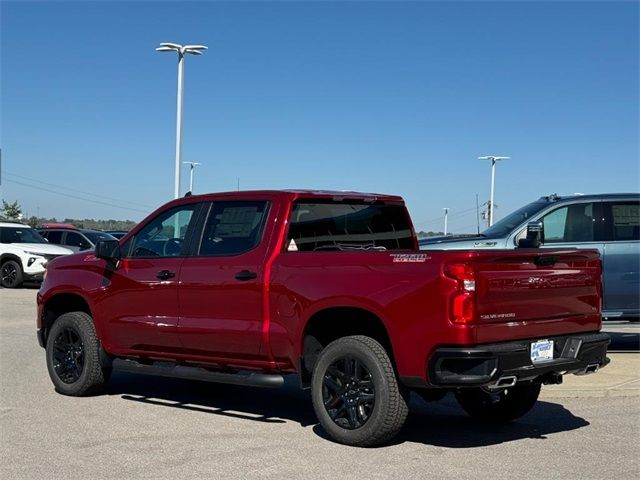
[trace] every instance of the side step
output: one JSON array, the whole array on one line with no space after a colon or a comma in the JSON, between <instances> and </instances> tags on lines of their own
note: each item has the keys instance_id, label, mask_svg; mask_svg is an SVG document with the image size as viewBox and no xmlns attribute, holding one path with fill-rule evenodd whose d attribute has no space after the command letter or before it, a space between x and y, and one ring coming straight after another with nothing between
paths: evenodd
<instances>
[{"instance_id":1,"label":"side step","mask_svg":"<svg viewBox=\"0 0 640 480\"><path fill-rule=\"evenodd\" d=\"M267 388L278 388L283 386L284 382L284 376L277 374L265 374L245 371L234 373L219 372L208 370L204 368L180 365L162 362L150 364L144 364L131 360L114 359L113 364L113 368L119 371L138 374L142 374L211 382Z\"/></svg>"}]
</instances>

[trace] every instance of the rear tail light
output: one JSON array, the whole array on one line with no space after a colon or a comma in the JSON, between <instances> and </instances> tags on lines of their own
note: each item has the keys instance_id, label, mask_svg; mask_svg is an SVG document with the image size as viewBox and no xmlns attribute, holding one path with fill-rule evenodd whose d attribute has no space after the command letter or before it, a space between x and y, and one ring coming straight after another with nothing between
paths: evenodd
<instances>
[{"instance_id":1,"label":"rear tail light","mask_svg":"<svg viewBox=\"0 0 640 480\"><path fill-rule=\"evenodd\" d=\"M457 288L451 300L450 318L453 323L460 324L467 324L473 322L475 318L476 309L475 304L475 273L471 265L464 263L453 263L445 266L445 274L449 277L457 281Z\"/></svg>"}]
</instances>

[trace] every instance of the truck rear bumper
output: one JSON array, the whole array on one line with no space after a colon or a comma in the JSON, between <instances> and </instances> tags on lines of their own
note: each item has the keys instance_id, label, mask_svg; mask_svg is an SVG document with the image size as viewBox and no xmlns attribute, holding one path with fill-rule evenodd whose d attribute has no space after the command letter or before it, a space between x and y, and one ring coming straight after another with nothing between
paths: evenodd
<instances>
[{"instance_id":1,"label":"truck rear bumper","mask_svg":"<svg viewBox=\"0 0 640 480\"><path fill-rule=\"evenodd\" d=\"M428 386L449 387L508 386L509 382L529 381L533 380L545 383L557 383L558 375L593 373L610 362L606 355L610 337L603 333L592 333L550 337L544 340L553 340L553 359L533 363L531 356L531 345L539 340L522 340L504 343L485 344L470 348L462 347L440 347L430 356L428 367ZM500 383L504 378L508 378L505 384Z\"/></svg>"}]
</instances>

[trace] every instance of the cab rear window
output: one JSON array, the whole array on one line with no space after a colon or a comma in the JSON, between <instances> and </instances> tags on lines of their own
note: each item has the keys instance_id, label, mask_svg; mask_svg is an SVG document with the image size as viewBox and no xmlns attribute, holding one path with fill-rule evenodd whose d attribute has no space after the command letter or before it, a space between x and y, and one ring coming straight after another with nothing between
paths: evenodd
<instances>
[{"instance_id":1,"label":"cab rear window","mask_svg":"<svg viewBox=\"0 0 640 480\"><path fill-rule=\"evenodd\" d=\"M334 202L320 203L299 202L294 204L291 215L286 251L310 251L409 250L415 248L414 240L406 209L401 205L357 203L338 203Z\"/></svg>"}]
</instances>

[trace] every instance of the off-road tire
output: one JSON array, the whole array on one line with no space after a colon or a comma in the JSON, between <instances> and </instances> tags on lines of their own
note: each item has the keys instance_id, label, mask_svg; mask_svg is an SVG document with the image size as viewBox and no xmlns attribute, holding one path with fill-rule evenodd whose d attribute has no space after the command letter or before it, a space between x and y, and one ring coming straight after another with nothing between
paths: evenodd
<instances>
[{"instance_id":1,"label":"off-road tire","mask_svg":"<svg viewBox=\"0 0 640 480\"><path fill-rule=\"evenodd\" d=\"M0 267L0 283L2 287L9 288L16 288L20 287L23 283L23 279L24 277L22 268L19 262L12 260L6 260Z\"/></svg>"},{"instance_id":2,"label":"off-road tire","mask_svg":"<svg viewBox=\"0 0 640 480\"><path fill-rule=\"evenodd\" d=\"M83 312L69 312L62 315L55 320L47 336L46 349L46 357L48 372L57 392L71 396L80 396L98 392L109 379L111 372L110 362L101 348L91 316ZM78 338L76 342L82 350L82 359L80 372L76 379L66 378L66 381L61 378L60 363L54 357L54 352L60 359L60 346L56 341L70 334L74 339Z\"/></svg>"},{"instance_id":3,"label":"off-road tire","mask_svg":"<svg viewBox=\"0 0 640 480\"><path fill-rule=\"evenodd\" d=\"M523 383L503 390L499 392L492 393L480 388L459 389L456 393L456 398L463 409L472 417L485 423L498 424L508 423L528 413L536 403L541 389L541 383Z\"/></svg>"},{"instance_id":4,"label":"off-road tire","mask_svg":"<svg viewBox=\"0 0 640 480\"><path fill-rule=\"evenodd\" d=\"M311 392L314 410L321 425L330 437L339 443L362 447L374 446L389 441L398 434L405 422L408 412L409 392L399 384L389 355L379 342L367 336L347 336L334 341L321 351L314 368L311 385ZM374 399L368 416L362 425L355 428L344 428L333 420L325 405L323 385L327 393L325 381L329 368L345 359L358 360L362 372L366 371L367 384L372 384ZM343 399L345 406L347 401Z\"/></svg>"}]
</instances>

